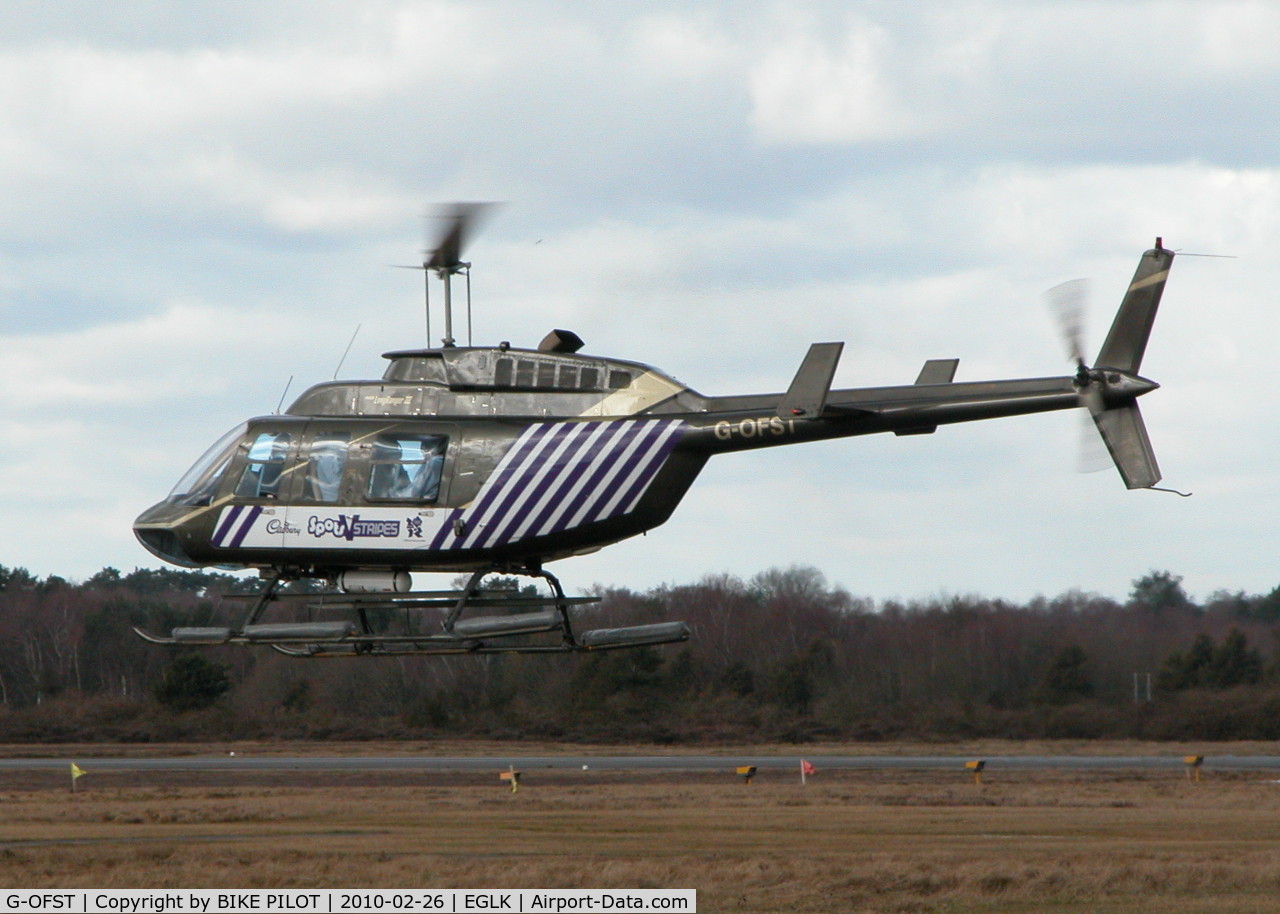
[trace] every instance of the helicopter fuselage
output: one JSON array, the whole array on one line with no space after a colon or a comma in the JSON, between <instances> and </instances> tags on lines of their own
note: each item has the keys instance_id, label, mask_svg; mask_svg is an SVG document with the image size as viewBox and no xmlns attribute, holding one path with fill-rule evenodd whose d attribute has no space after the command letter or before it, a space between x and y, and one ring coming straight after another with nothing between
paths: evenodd
<instances>
[{"instance_id":1,"label":"helicopter fuselage","mask_svg":"<svg viewBox=\"0 0 1280 914\"><path fill-rule=\"evenodd\" d=\"M345 572L461 571L488 568L538 569L546 562L592 551L656 527L667 520L713 454L875 433L929 434L940 425L1087 406L1128 488L1151 488L1161 479L1135 399L1158 386L1136 374L1173 257L1160 243L1143 255L1096 365L1066 376L956 383L954 359L928 360L913 385L833 390L831 384L842 343L814 343L785 393L706 397L647 365L577 354L581 341L571 333L555 330L538 350L498 347L447 347L386 353L391 363L380 380L328 382L308 389L284 414L254 418L226 435L184 476L168 497L135 521L135 534L152 554L179 565L257 568L277 576L334 578Z\"/></svg>"},{"instance_id":2,"label":"helicopter fuselage","mask_svg":"<svg viewBox=\"0 0 1280 914\"><path fill-rule=\"evenodd\" d=\"M1077 406L1078 396L1070 377L960 384L950 382L830 392L819 416L780 408L783 395L706 398L643 365L508 349L456 349L389 354L393 364L380 382L328 382L306 392L285 414L253 418L220 442L171 495L138 518L134 529L144 545L159 557L181 565L274 568L296 575L330 577L346 569L464 570L490 566L529 566L592 551L665 523L712 454L879 432L925 433L945 423ZM606 387L586 391L554 388L566 365L578 374L593 370ZM514 362L502 385L486 387L466 369ZM433 369L460 367L462 385L419 377L434 360Z\"/></svg>"}]
</instances>

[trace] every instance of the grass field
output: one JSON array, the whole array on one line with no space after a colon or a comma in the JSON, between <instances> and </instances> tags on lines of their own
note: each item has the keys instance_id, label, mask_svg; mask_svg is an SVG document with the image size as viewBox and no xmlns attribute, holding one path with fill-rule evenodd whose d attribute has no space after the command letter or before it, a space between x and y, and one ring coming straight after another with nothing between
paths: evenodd
<instances>
[{"instance_id":1,"label":"grass field","mask_svg":"<svg viewBox=\"0 0 1280 914\"><path fill-rule=\"evenodd\" d=\"M1211 773L1199 784L1171 772L1099 773L1000 771L976 786L967 772L819 772L801 787L796 773L762 772L750 786L733 776L731 763L723 773L530 772L515 795L492 774L408 772L295 775L287 773L95 773L88 758L78 792L70 793L68 776L44 772L6 774L0 784L0 887L11 888L577 888L695 888L701 912L930 911L1273 912L1280 906L1280 786L1266 773ZM493 747L435 749L436 754L493 755ZM403 755L393 748L344 747L348 751ZM48 746L26 748L23 755L66 755ZM512 754L535 755L551 749L521 745ZM952 747L928 746L926 754L950 754Z\"/></svg>"}]
</instances>

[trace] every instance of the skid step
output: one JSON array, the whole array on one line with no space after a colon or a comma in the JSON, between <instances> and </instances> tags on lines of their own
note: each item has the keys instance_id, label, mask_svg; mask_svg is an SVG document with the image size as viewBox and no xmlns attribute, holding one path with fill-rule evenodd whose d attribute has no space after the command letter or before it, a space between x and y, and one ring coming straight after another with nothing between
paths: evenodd
<instances>
[{"instance_id":1,"label":"skid step","mask_svg":"<svg viewBox=\"0 0 1280 914\"><path fill-rule=\"evenodd\" d=\"M581 633L578 637L579 646L588 650L596 650L682 642L690 638L690 627L685 622L666 622L632 627L593 630Z\"/></svg>"},{"instance_id":2,"label":"skid step","mask_svg":"<svg viewBox=\"0 0 1280 914\"><path fill-rule=\"evenodd\" d=\"M555 610L546 610L540 612L461 619L455 622L452 628L452 634L466 638L523 634L551 631L562 626L560 613Z\"/></svg>"}]
</instances>

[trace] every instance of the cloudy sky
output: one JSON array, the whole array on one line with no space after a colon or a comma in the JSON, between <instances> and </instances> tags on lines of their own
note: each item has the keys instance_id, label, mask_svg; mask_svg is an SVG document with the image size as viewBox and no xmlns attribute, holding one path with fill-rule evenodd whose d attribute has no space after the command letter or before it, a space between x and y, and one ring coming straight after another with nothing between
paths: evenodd
<instances>
[{"instance_id":1,"label":"cloudy sky","mask_svg":"<svg viewBox=\"0 0 1280 914\"><path fill-rule=\"evenodd\" d=\"M427 204L457 199L506 202L473 246L476 342L533 345L553 326L577 330L592 352L652 363L708 395L784 390L810 341L845 339L839 386L911 383L925 358L960 357L959 380L1063 374L1071 369L1041 293L1062 280L1089 276L1094 296L1086 330L1095 352L1141 252L1160 234L1170 248L1236 257L1177 259L1142 372L1164 386L1142 403L1166 482L1195 496L1126 491L1115 471L1078 474L1079 417L1065 413L944 428L931 437L857 439L715 458L665 528L555 569L573 589L597 583L638 587L808 563L853 592L879 599L974 593L1018 599L1077 588L1120 597L1149 569L1170 569L1199 598L1219 589L1265 593L1280 583L1273 542L1280 502L1277 451L1280 189L1280 7L1268 2L670 2L591 4L531 2L29 2L4 0L0 53L0 564L81 579L104 567L154 566L129 527L225 429L332 375L358 327L343 376L380 377L383 351L424 345L420 278L389 266L419 257Z\"/></svg>"}]
</instances>

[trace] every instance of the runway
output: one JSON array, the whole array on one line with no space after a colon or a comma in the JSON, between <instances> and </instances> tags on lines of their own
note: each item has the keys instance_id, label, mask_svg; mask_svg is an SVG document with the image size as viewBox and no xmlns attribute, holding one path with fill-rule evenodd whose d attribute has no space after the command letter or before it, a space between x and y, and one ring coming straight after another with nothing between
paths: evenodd
<instances>
[{"instance_id":1,"label":"runway","mask_svg":"<svg viewBox=\"0 0 1280 914\"><path fill-rule=\"evenodd\" d=\"M740 766L755 766L759 771L798 769L803 759L821 770L940 770L963 769L966 763L981 758L987 770L1182 770L1186 764L1182 756L873 756L825 755L816 754L772 756L732 755L608 756L591 755L448 757L418 756L361 757L357 756L314 756L296 757L261 755L189 756L153 758L70 756L36 758L0 758L0 771L66 770L72 763L99 771L336 772L417 771L497 771L513 767L525 771L544 769L623 771L704 771L731 770ZM1203 762L1204 770L1280 770L1280 756L1206 755Z\"/></svg>"}]
</instances>

